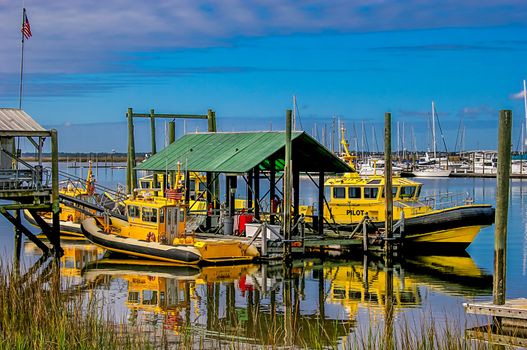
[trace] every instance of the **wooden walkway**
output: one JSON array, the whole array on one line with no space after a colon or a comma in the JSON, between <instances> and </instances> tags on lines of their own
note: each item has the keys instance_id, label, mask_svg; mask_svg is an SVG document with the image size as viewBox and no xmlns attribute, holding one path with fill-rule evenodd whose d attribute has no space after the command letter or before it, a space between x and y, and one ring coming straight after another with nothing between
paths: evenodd
<instances>
[{"instance_id":1,"label":"wooden walkway","mask_svg":"<svg viewBox=\"0 0 527 350\"><path fill-rule=\"evenodd\" d=\"M495 305L491 302L477 303L464 303L465 311L468 313L482 315L487 315L493 317L499 317L523 320L525 320L525 327L527 327L527 298L519 298L515 299L507 300L504 305Z\"/></svg>"}]
</instances>

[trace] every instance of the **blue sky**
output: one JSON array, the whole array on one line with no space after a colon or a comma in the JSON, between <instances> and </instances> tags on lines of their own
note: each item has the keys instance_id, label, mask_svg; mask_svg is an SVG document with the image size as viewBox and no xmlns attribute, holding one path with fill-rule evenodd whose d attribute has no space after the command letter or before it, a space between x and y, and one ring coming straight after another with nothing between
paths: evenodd
<instances>
[{"instance_id":1,"label":"blue sky","mask_svg":"<svg viewBox=\"0 0 527 350\"><path fill-rule=\"evenodd\" d=\"M513 109L515 123L513 141L516 145L524 117L523 100L510 97L522 89L522 80L527 78L527 2L514 0L446 1L292 1L288 0L168 1L108 0L103 2L25 0L33 35L26 43L24 109L42 124L59 130L61 151L94 151L126 150L126 127L124 115L128 106L144 113L152 108L161 113L205 113L208 108L216 110L219 130L283 129L284 110L291 107L292 96L297 95L301 125L310 133L315 126L329 128L334 115L345 123L351 137L360 136L361 122L365 124L371 150L372 126L381 136L384 111L392 112L394 121L404 122L407 148L412 148L411 132L419 149L429 148L428 123L431 101L435 101L449 149L454 149L460 119L466 127L465 148L495 148L498 109ZM0 106L18 107L18 81L20 58L20 24L22 1L0 0ZM138 151L148 151L148 130L140 124L137 131ZM205 123L189 123L186 130L205 130ZM164 125L159 125L160 144ZM182 133L183 125L178 121L178 130Z\"/></svg>"}]
</instances>

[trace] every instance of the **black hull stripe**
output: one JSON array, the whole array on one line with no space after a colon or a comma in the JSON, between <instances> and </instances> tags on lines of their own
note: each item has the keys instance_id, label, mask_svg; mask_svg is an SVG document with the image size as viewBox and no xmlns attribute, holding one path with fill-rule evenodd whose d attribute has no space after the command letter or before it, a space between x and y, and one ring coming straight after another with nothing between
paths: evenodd
<instances>
[{"instance_id":1,"label":"black hull stripe","mask_svg":"<svg viewBox=\"0 0 527 350\"><path fill-rule=\"evenodd\" d=\"M174 248L166 250L153 247L148 245L148 242L144 242L144 245L128 244L124 242L116 241L109 239L104 239L104 236L112 236L109 234L104 233L99 230L97 234L93 234L82 225L83 232L86 238L96 245L103 247L107 249L124 253L131 255L146 257L153 259L157 258L162 260L193 264L197 264L201 260L200 256L194 253L174 247Z\"/></svg>"},{"instance_id":2,"label":"black hull stripe","mask_svg":"<svg viewBox=\"0 0 527 350\"><path fill-rule=\"evenodd\" d=\"M414 235L445 230L449 230L463 227L476 226L486 226L494 224L494 208L487 206L476 207L465 207L457 208L437 213L433 213L426 215L415 217L405 219L404 232L406 236ZM338 225L339 229L343 231L351 231L356 227L356 223L349 225ZM370 230L373 231L376 229L384 227L384 222L374 222ZM398 219L394 217L394 222Z\"/></svg>"}]
</instances>

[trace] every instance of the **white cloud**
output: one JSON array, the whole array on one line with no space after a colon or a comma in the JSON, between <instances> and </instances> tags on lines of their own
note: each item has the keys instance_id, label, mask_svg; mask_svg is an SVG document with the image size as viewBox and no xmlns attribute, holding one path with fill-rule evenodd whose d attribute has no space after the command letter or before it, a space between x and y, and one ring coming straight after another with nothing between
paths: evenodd
<instances>
[{"instance_id":1,"label":"white cloud","mask_svg":"<svg viewBox=\"0 0 527 350\"><path fill-rule=\"evenodd\" d=\"M26 44L27 71L43 73L99 72L116 68L110 64L121 64L125 59L123 53L133 51L145 52L163 48L205 47L228 44L234 37L248 37L277 34L306 33L316 33L326 31L355 32L460 26L467 27L494 25L523 24L527 14L527 5L524 0L469 0L461 2L454 0L436 2L384 0L333 0L306 0L302 1L288 0L158 0L154 1L134 0L107 0L103 1L63 0L44 1L25 0L34 36ZM0 0L0 34L2 38L0 49L0 73L14 73L18 69L20 50L20 1Z\"/></svg>"}]
</instances>

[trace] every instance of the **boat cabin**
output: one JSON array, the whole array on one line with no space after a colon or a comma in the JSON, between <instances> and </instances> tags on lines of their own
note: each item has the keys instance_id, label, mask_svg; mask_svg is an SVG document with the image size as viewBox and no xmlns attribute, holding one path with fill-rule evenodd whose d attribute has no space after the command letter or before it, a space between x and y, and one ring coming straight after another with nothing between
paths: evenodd
<instances>
[{"instance_id":1,"label":"boat cabin","mask_svg":"<svg viewBox=\"0 0 527 350\"><path fill-rule=\"evenodd\" d=\"M329 222L346 223L359 223L367 214L373 221L383 221L385 216L385 208L384 178L379 176L375 176L367 178L362 178L356 175L346 175L344 176L328 179L324 186L329 189L329 200L328 205L329 209L325 217ZM424 212L430 208L419 200L422 184L416 182L411 180L398 177L394 177L392 185L392 193L394 204L394 217L399 218L403 210L406 216L413 215Z\"/></svg>"},{"instance_id":2,"label":"boat cabin","mask_svg":"<svg viewBox=\"0 0 527 350\"><path fill-rule=\"evenodd\" d=\"M166 243L171 244L176 238L185 236L186 228L186 205L180 200L146 195L138 195L133 199L125 201L129 227L123 227L122 235L142 240Z\"/></svg>"}]
</instances>

